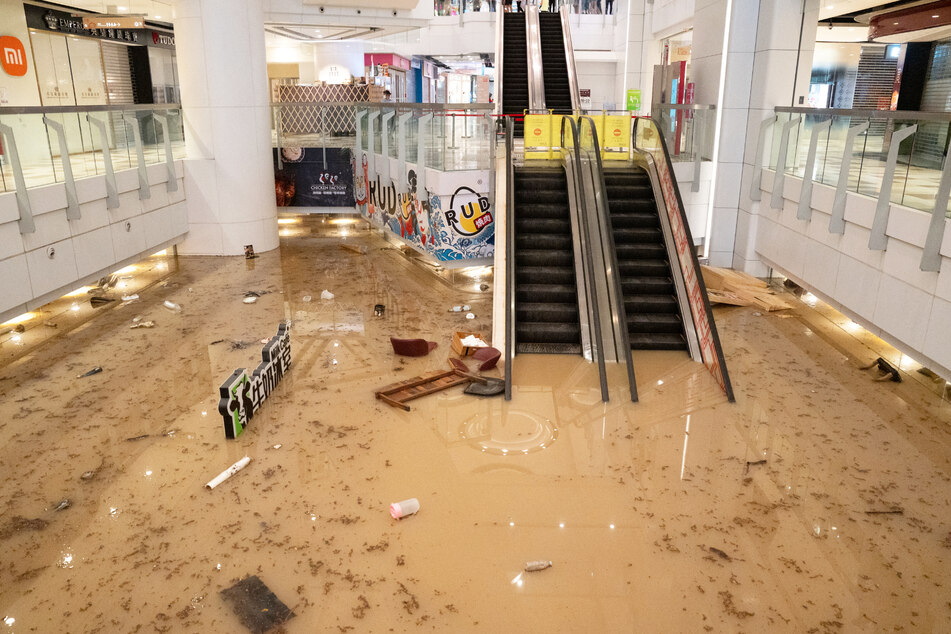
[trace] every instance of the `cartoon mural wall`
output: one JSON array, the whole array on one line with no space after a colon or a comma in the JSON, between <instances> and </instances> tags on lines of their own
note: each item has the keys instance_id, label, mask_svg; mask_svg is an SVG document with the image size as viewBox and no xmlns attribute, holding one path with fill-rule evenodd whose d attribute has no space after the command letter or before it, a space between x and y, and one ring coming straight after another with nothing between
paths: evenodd
<instances>
[{"instance_id":1,"label":"cartoon mural wall","mask_svg":"<svg viewBox=\"0 0 951 634\"><path fill-rule=\"evenodd\" d=\"M452 186L447 193L420 192L418 188L417 166L407 163L404 175L406 194L399 193L390 178L376 175L372 180L369 176L367 154L360 151L361 165L354 164L355 201L361 213L373 224L387 229L418 250L428 254L442 262L459 262L467 260L492 258L494 254L495 222L489 192L476 189L482 187L487 188L487 172L462 172L457 175L470 184ZM376 157L378 162L382 162L382 157Z\"/></svg>"}]
</instances>

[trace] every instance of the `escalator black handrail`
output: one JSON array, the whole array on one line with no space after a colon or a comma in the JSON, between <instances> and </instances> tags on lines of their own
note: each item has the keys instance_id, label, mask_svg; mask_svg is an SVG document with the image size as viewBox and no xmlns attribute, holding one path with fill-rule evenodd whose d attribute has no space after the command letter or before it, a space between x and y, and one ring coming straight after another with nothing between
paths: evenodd
<instances>
[{"instance_id":1,"label":"escalator black handrail","mask_svg":"<svg viewBox=\"0 0 951 634\"><path fill-rule=\"evenodd\" d=\"M590 128L596 172L596 176L599 180L598 186L603 194L602 198L605 202L604 209L604 214L601 220L606 229L609 239L604 241L613 274L608 276L612 278L615 295L615 302L614 309L621 325L619 328L627 366L630 393L632 402L638 402L638 397L631 345L627 325L626 307L623 298L623 291L620 279L620 272L614 239L614 230L606 194L607 190L604 178L604 171L595 121L589 116L580 116L579 121L580 126L587 124Z\"/></svg>"},{"instance_id":2,"label":"escalator black handrail","mask_svg":"<svg viewBox=\"0 0 951 634\"><path fill-rule=\"evenodd\" d=\"M701 273L700 264L695 249L690 247L689 251L698 284L701 291L701 297L709 325L712 339L723 381L723 388L730 402L735 402L735 398L724 357L722 348L705 284ZM665 139L657 123L650 117L636 117L632 126L632 144L637 150L637 132L640 121L645 120L650 122L658 138L676 199L681 223L686 234L687 242L690 246L694 244L679 187L674 176L674 171ZM691 309L691 320L695 320ZM699 325L695 323L695 331Z\"/></svg>"},{"instance_id":3,"label":"escalator black handrail","mask_svg":"<svg viewBox=\"0 0 951 634\"><path fill-rule=\"evenodd\" d=\"M506 196L505 219L505 278L505 352L504 368L505 380L505 390L504 397L508 402L512 398L512 370L515 345L515 266L514 205L514 132L515 125L512 117L505 117L506 155L506 174L505 178Z\"/></svg>"},{"instance_id":4,"label":"escalator black handrail","mask_svg":"<svg viewBox=\"0 0 951 634\"><path fill-rule=\"evenodd\" d=\"M597 301L593 295L594 289L594 268L588 245L592 244L589 228L585 218L583 209L579 209L579 223L582 233L581 239L583 264L588 280L585 293L588 301L590 318L589 323L592 327L594 334L594 346L598 364L601 395L603 403L609 401L605 359L603 349L603 338L600 321L600 313ZM577 125L572 117L563 115L561 124L560 137L561 148L567 151L572 151L565 144L565 135L566 125L570 128L574 145L575 163L580 170L581 163L580 148L580 142ZM577 185L583 193L584 189L583 179L579 177Z\"/></svg>"}]
</instances>

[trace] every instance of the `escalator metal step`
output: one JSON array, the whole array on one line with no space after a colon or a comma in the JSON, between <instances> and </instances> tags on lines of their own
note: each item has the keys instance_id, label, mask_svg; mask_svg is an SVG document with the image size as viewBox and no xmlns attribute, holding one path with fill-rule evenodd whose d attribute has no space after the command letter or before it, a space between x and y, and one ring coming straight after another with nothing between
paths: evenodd
<instances>
[{"instance_id":1,"label":"escalator metal step","mask_svg":"<svg viewBox=\"0 0 951 634\"><path fill-rule=\"evenodd\" d=\"M629 341L632 350L687 350L688 348L684 335L678 334L652 333L645 334L629 334Z\"/></svg>"}]
</instances>

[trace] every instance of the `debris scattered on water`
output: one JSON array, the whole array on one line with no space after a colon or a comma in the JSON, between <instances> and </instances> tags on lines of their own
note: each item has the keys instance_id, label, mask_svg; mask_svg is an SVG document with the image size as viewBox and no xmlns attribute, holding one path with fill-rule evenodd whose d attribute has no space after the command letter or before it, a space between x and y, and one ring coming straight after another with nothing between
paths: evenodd
<instances>
[{"instance_id":1,"label":"debris scattered on water","mask_svg":"<svg viewBox=\"0 0 951 634\"><path fill-rule=\"evenodd\" d=\"M732 559L725 551L712 546L708 548L709 552L716 555L720 558L729 561Z\"/></svg>"},{"instance_id":2,"label":"debris scattered on water","mask_svg":"<svg viewBox=\"0 0 951 634\"><path fill-rule=\"evenodd\" d=\"M67 509L71 506L71 501L65 498L57 504L53 510L57 512Z\"/></svg>"},{"instance_id":3,"label":"debris scattered on water","mask_svg":"<svg viewBox=\"0 0 951 634\"><path fill-rule=\"evenodd\" d=\"M247 296L243 299L243 303L248 304L252 304L257 302L258 297L256 296Z\"/></svg>"},{"instance_id":4,"label":"debris scattered on water","mask_svg":"<svg viewBox=\"0 0 951 634\"><path fill-rule=\"evenodd\" d=\"M174 312L181 312L182 308L180 305L169 300L165 300L163 303L164 307Z\"/></svg>"},{"instance_id":5,"label":"debris scattered on water","mask_svg":"<svg viewBox=\"0 0 951 634\"><path fill-rule=\"evenodd\" d=\"M541 571L546 569L552 567L553 563L552 561L531 561L526 563L524 569L527 572L532 572Z\"/></svg>"},{"instance_id":6,"label":"debris scattered on water","mask_svg":"<svg viewBox=\"0 0 951 634\"><path fill-rule=\"evenodd\" d=\"M309 295L305 295L302 297L302 301L305 302L310 302L312 301L312 297Z\"/></svg>"},{"instance_id":7,"label":"debris scattered on water","mask_svg":"<svg viewBox=\"0 0 951 634\"><path fill-rule=\"evenodd\" d=\"M149 437L149 434L143 434L138 436L126 438L126 441L137 441Z\"/></svg>"},{"instance_id":8,"label":"debris scattered on water","mask_svg":"<svg viewBox=\"0 0 951 634\"><path fill-rule=\"evenodd\" d=\"M99 307L112 302L115 301L113 298L108 298L100 296L94 296L90 298L90 303L94 308Z\"/></svg>"},{"instance_id":9,"label":"debris scattered on water","mask_svg":"<svg viewBox=\"0 0 951 634\"><path fill-rule=\"evenodd\" d=\"M250 576L240 581L234 585L221 591L221 596L230 603L235 614L243 625L254 634L263 634L271 631L295 616L294 612L286 605L256 576Z\"/></svg>"},{"instance_id":10,"label":"debris scattered on water","mask_svg":"<svg viewBox=\"0 0 951 634\"><path fill-rule=\"evenodd\" d=\"M150 320L148 321L141 321L130 325L130 329L141 328L151 328L155 326L155 322Z\"/></svg>"},{"instance_id":11,"label":"debris scattered on water","mask_svg":"<svg viewBox=\"0 0 951 634\"><path fill-rule=\"evenodd\" d=\"M249 456L245 456L215 477L204 486L209 489L213 489L236 473L243 469L251 460Z\"/></svg>"},{"instance_id":12,"label":"debris scattered on water","mask_svg":"<svg viewBox=\"0 0 951 634\"><path fill-rule=\"evenodd\" d=\"M321 299L324 300L331 300L335 298L334 294L327 290L323 290L321 293Z\"/></svg>"},{"instance_id":13,"label":"debris scattered on water","mask_svg":"<svg viewBox=\"0 0 951 634\"><path fill-rule=\"evenodd\" d=\"M134 301L139 299L139 295L137 294L131 294L129 295L123 295L121 298L123 302L129 302Z\"/></svg>"},{"instance_id":14,"label":"debris scattered on water","mask_svg":"<svg viewBox=\"0 0 951 634\"><path fill-rule=\"evenodd\" d=\"M902 507L893 507L888 509L872 510L866 510L865 513L870 515L875 514L893 514L902 515L904 511Z\"/></svg>"},{"instance_id":15,"label":"debris scattered on water","mask_svg":"<svg viewBox=\"0 0 951 634\"><path fill-rule=\"evenodd\" d=\"M103 371L102 367L97 366L83 374L77 375L76 379L77 378L83 378L97 374Z\"/></svg>"},{"instance_id":16,"label":"debris scattered on water","mask_svg":"<svg viewBox=\"0 0 951 634\"><path fill-rule=\"evenodd\" d=\"M745 473L749 473L750 467L755 466L767 464L767 459L760 459L762 460L750 461L746 461L746 466Z\"/></svg>"},{"instance_id":17,"label":"debris scattered on water","mask_svg":"<svg viewBox=\"0 0 951 634\"><path fill-rule=\"evenodd\" d=\"M414 514L419 510L420 506L418 499L413 498L390 504L390 514L395 519L400 519L410 515Z\"/></svg>"}]
</instances>

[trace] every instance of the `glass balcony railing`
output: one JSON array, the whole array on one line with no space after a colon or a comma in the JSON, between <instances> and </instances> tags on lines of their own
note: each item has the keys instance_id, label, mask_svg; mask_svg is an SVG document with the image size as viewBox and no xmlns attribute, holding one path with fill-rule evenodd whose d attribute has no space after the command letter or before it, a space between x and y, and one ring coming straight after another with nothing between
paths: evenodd
<instances>
[{"instance_id":1,"label":"glass balcony railing","mask_svg":"<svg viewBox=\"0 0 951 634\"><path fill-rule=\"evenodd\" d=\"M137 143L141 143L142 159L146 165L167 162L168 151L173 159L182 159L185 155L184 134L180 106L176 104L161 105L56 107L0 107L0 192L16 191L17 172L22 173L24 185L28 188L63 182L66 178L66 163L74 180L106 173L106 155L115 171L138 168L140 160Z\"/></svg>"},{"instance_id":2,"label":"glass balcony railing","mask_svg":"<svg viewBox=\"0 0 951 634\"><path fill-rule=\"evenodd\" d=\"M714 105L690 104L655 104L652 108L652 117L658 129L663 132L672 162L712 161L716 120L716 110Z\"/></svg>"},{"instance_id":3,"label":"glass balcony railing","mask_svg":"<svg viewBox=\"0 0 951 634\"><path fill-rule=\"evenodd\" d=\"M934 207L951 136L951 113L793 108L776 108L777 119L769 135L771 139L768 162L769 168L775 170L779 161L784 128L789 128L785 158L784 173L804 178L814 131L816 135L815 157L811 173L814 182L837 187L845 153L849 152L847 191L878 198L882 188L890 151L896 150L896 160L889 199L892 203L931 213Z\"/></svg>"},{"instance_id":4,"label":"glass balcony railing","mask_svg":"<svg viewBox=\"0 0 951 634\"><path fill-rule=\"evenodd\" d=\"M490 147L495 131L495 120L491 118L494 104L432 104L347 102L343 103L316 103L273 104L274 123L272 140L276 148L298 147L305 148L348 148L355 151L358 138L363 152L372 144L374 153L382 156L384 152L390 158L399 159L401 145L407 162L419 164L419 148L424 152L423 160L424 166L443 171L489 169Z\"/></svg>"}]
</instances>

